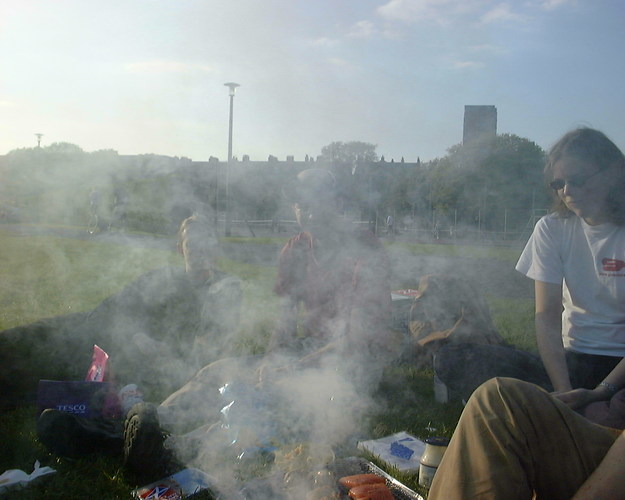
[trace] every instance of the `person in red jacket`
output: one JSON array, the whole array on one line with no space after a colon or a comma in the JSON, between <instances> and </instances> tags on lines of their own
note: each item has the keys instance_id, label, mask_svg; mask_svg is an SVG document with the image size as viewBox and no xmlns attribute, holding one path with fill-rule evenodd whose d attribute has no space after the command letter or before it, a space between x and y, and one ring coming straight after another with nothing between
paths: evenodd
<instances>
[{"instance_id":1,"label":"person in red jacket","mask_svg":"<svg viewBox=\"0 0 625 500\"><path fill-rule=\"evenodd\" d=\"M300 353L309 362L324 353L331 351L367 356L386 352L392 344L390 337L390 265L388 256L380 241L369 229L355 228L340 217L334 177L329 171L321 169L308 169L298 175L294 186L288 192L301 232L289 240L280 253L278 264L278 275L274 290L282 300L282 316L269 343L269 351L285 350Z\"/></svg>"},{"instance_id":2,"label":"person in red jacket","mask_svg":"<svg viewBox=\"0 0 625 500\"><path fill-rule=\"evenodd\" d=\"M279 255L277 277L274 290L281 300L280 316L264 353L251 356L221 359L201 369L191 380L154 409L144 408L126 423L126 464L134 470L162 472L164 451L172 450L177 459L189 465L220 467L225 449L235 447L243 457L248 447L264 446L263 441L291 440L295 434L302 441L329 444L343 442L357 430L358 422L371 400L385 366L389 365L399 346L391 337L390 263L383 245L368 229L357 228L340 217L336 183L333 175L324 169L308 169L298 174L285 194L292 206L301 231L286 243ZM174 433L163 446L161 426ZM228 443L224 446L224 428Z\"/></svg>"}]
</instances>

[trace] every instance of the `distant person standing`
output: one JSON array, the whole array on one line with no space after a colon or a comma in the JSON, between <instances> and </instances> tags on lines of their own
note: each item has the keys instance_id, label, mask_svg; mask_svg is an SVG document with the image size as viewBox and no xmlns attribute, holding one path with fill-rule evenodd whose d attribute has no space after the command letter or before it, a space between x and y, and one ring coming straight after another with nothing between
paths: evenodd
<instances>
[{"instance_id":1,"label":"distant person standing","mask_svg":"<svg viewBox=\"0 0 625 500\"><path fill-rule=\"evenodd\" d=\"M127 222L128 206L129 199L127 191L119 182L114 188L113 197L113 206L110 224L109 225L109 231L114 228L121 230L126 229Z\"/></svg>"},{"instance_id":2,"label":"distant person standing","mask_svg":"<svg viewBox=\"0 0 625 500\"><path fill-rule=\"evenodd\" d=\"M98 212L99 204L99 200L100 196L98 191L97 188L93 187L90 191L89 195L90 209L92 212L96 213Z\"/></svg>"},{"instance_id":3,"label":"distant person standing","mask_svg":"<svg viewBox=\"0 0 625 500\"><path fill-rule=\"evenodd\" d=\"M99 212L100 194L97 188L93 187L89 193L89 214L88 229L89 233L93 234L99 230Z\"/></svg>"},{"instance_id":4,"label":"distant person standing","mask_svg":"<svg viewBox=\"0 0 625 500\"><path fill-rule=\"evenodd\" d=\"M387 220L386 218L387 234L392 235L394 234L394 219L392 215L388 215Z\"/></svg>"}]
</instances>

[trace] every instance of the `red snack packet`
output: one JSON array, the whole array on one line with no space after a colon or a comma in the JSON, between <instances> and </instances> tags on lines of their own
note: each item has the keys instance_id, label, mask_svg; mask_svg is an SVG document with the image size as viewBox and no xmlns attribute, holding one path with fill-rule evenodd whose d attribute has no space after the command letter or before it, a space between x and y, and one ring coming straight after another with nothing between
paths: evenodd
<instances>
[{"instance_id":1,"label":"red snack packet","mask_svg":"<svg viewBox=\"0 0 625 500\"><path fill-rule=\"evenodd\" d=\"M92 361L85 380L88 381L100 382L103 381L106 369L107 362L109 357L107 353L98 346L94 344L92 359Z\"/></svg>"}]
</instances>

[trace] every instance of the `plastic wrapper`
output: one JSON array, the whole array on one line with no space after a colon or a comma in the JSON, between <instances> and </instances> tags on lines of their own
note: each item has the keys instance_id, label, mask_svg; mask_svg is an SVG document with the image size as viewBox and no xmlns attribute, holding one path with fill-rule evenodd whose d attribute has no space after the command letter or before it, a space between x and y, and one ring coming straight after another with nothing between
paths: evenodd
<instances>
[{"instance_id":1,"label":"plastic wrapper","mask_svg":"<svg viewBox=\"0 0 625 500\"><path fill-rule=\"evenodd\" d=\"M276 450L276 446L278 439L278 425L275 417L277 413L275 397L267 391L259 389L243 382L232 381L225 384L219 389L222 398L223 406L221 410L222 427L226 430L231 446L238 450L239 458L249 458L260 453L270 453Z\"/></svg>"},{"instance_id":2,"label":"plastic wrapper","mask_svg":"<svg viewBox=\"0 0 625 500\"><path fill-rule=\"evenodd\" d=\"M91 382L103 382L106 372L106 368L109 357L107 353L98 346L94 345L92 360L91 364L86 376L85 380Z\"/></svg>"},{"instance_id":3,"label":"plastic wrapper","mask_svg":"<svg viewBox=\"0 0 625 500\"><path fill-rule=\"evenodd\" d=\"M39 461L36 461L34 465L34 471L30 474L18 469L11 469L4 472L0 477L0 495L10 490L23 488L42 477L56 472L55 470L49 467L41 467Z\"/></svg>"},{"instance_id":4,"label":"plastic wrapper","mask_svg":"<svg viewBox=\"0 0 625 500\"><path fill-rule=\"evenodd\" d=\"M203 490L207 489L214 493L214 481L212 477L199 469L188 468L180 471L172 475L137 489L133 491L133 498L143 500L179 500L185 498L193 498L193 496Z\"/></svg>"}]
</instances>

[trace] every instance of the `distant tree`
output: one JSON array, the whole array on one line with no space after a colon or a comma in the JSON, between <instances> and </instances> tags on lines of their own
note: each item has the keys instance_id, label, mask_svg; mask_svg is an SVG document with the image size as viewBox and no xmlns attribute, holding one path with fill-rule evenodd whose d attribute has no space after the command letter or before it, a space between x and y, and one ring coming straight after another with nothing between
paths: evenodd
<instances>
[{"instance_id":1,"label":"distant tree","mask_svg":"<svg viewBox=\"0 0 625 500\"><path fill-rule=\"evenodd\" d=\"M420 176L420 172L413 168L408 169L402 166L395 169L384 169L387 171L385 188L381 202L381 209L388 213L393 214L397 216L410 213L414 206L414 200L416 188L416 182Z\"/></svg>"},{"instance_id":2,"label":"distant tree","mask_svg":"<svg viewBox=\"0 0 625 500\"><path fill-rule=\"evenodd\" d=\"M76 145L71 143L63 142L55 142L42 149L48 154L55 154L71 156L74 155L80 155L84 154L83 149Z\"/></svg>"},{"instance_id":3,"label":"distant tree","mask_svg":"<svg viewBox=\"0 0 625 500\"><path fill-rule=\"evenodd\" d=\"M424 187L428 190L426 197L430 208L442 213L447 214L460 207L463 195L463 191L470 176L466 175L454 166L448 157L443 157L445 158L433 160L430 164L425 177Z\"/></svg>"},{"instance_id":4,"label":"distant tree","mask_svg":"<svg viewBox=\"0 0 625 500\"><path fill-rule=\"evenodd\" d=\"M377 145L372 144L359 141L355 141L343 142L337 141L324 146L321 151L321 156L323 160L336 163L354 163L358 160L369 162L374 162L378 160L378 156L376 152Z\"/></svg>"},{"instance_id":5,"label":"distant tree","mask_svg":"<svg viewBox=\"0 0 625 500\"><path fill-rule=\"evenodd\" d=\"M282 195L281 189L283 178L280 164L270 165L257 164L246 167L240 167L232 172L231 189L232 197L231 206L238 214L246 219L269 219L273 218L279 207Z\"/></svg>"},{"instance_id":6,"label":"distant tree","mask_svg":"<svg viewBox=\"0 0 625 500\"><path fill-rule=\"evenodd\" d=\"M474 219L479 212L483 227L494 229L501 221L506 210L510 210L509 224L517 224L527 219L529 211L533 208L545 208L548 203L547 193L544 185L542 172L544 165L545 153L540 147L530 140L511 134L503 134L480 142L467 145L458 144L449 148L447 157L431 162L428 179L432 208L447 213L456 209L462 218Z\"/></svg>"},{"instance_id":7,"label":"distant tree","mask_svg":"<svg viewBox=\"0 0 625 500\"><path fill-rule=\"evenodd\" d=\"M44 147L23 148L10 151L4 158L1 177L4 185L2 191L11 193L11 203L19 207L25 219L71 223L80 218L88 206L88 194L91 188L98 188L103 201L110 173L120 167L118 154L112 150L105 150L88 153L77 145L65 142L56 142Z\"/></svg>"}]
</instances>

